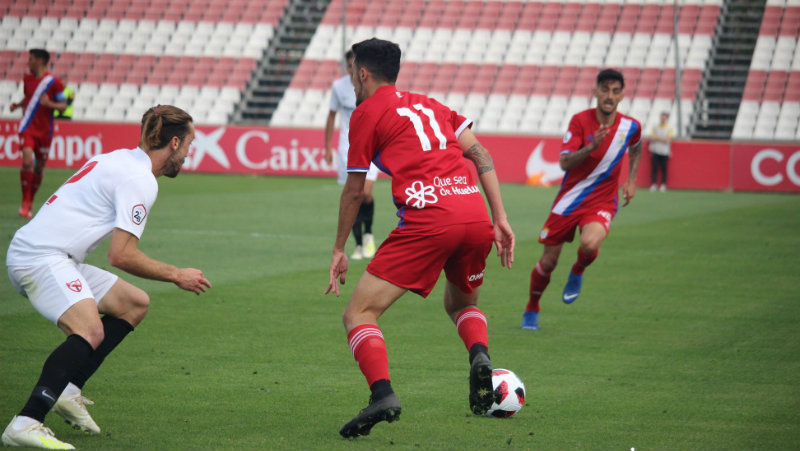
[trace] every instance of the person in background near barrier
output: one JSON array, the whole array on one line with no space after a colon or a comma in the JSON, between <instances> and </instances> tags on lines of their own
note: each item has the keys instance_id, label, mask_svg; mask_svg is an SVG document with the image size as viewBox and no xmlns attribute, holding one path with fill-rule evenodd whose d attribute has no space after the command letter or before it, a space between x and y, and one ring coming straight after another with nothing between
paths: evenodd
<instances>
[{"instance_id":1,"label":"person in background near barrier","mask_svg":"<svg viewBox=\"0 0 800 451\"><path fill-rule=\"evenodd\" d=\"M597 101L597 107L578 113L572 117L564 138L559 164L566 173L538 240L545 246L542 255L531 274L528 302L523 316L522 329L538 330L539 302L542 294L549 283L551 274L555 268L564 242L573 242L576 228L580 228L580 242L577 261L572 266L562 297L563 302L569 304L576 300L581 291L583 272L596 258L601 244L608 234L611 222L618 209L619 180L624 153L629 152L629 176L622 189L625 206L634 197L636 176L641 156L641 126L638 121L617 111L617 106L624 96L624 77L617 70L607 69L598 73L593 93Z\"/></svg>"},{"instance_id":2,"label":"person in background near barrier","mask_svg":"<svg viewBox=\"0 0 800 451\"><path fill-rule=\"evenodd\" d=\"M495 242L502 265L510 268L513 261L514 236L506 217L498 181L491 156L470 131L471 121L434 100L422 95L398 91L395 84L400 67L401 51L397 44L373 38L354 45L354 84L358 107L353 113L349 138L348 175L341 197L337 233L332 255L326 294L332 291L339 296L339 282L344 283L349 263L343 248L361 203L364 180L371 161L392 177L392 193L400 222L380 247L356 286L343 315L349 346L370 388L370 404L341 428L340 434L348 438L369 434L372 427L380 421L393 422L401 414L401 405L391 386L386 345L377 321L384 311L409 290L427 297L444 269L446 279L444 307L469 353L470 371L469 405L474 414L484 414L493 404L492 367L489 357L486 316L477 306L488 255ZM494 220L490 221L484 198L472 175L471 165L476 169Z\"/></svg>"},{"instance_id":3,"label":"person in background near barrier","mask_svg":"<svg viewBox=\"0 0 800 451\"><path fill-rule=\"evenodd\" d=\"M74 427L92 434L100 434L100 429L89 414L84 404L91 404L82 394L82 388L108 355L142 321L148 310L150 299L143 290L102 269L83 263L84 258L103 240L110 236L107 257L110 265L136 276L154 280L172 282L182 289L199 294L212 286L199 269L177 267L152 259L137 248L158 190L157 176L165 175L172 178L179 173L195 134L191 116L179 108L163 105L149 109L142 117L140 148L122 149L92 158L51 196L34 218L16 232L9 246L6 263L12 286L30 301L37 311L60 328L68 337L45 360L39 379L25 405L2 433L2 442L7 446L21 446L54 449L72 449L72 445L58 440L43 423L47 413L52 409Z\"/></svg>"},{"instance_id":4,"label":"person in background near barrier","mask_svg":"<svg viewBox=\"0 0 800 451\"><path fill-rule=\"evenodd\" d=\"M14 111L18 108L24 108L18 130L22 152L22 166L20 172L22 200L18 214L28 219L32 218L32 209L34 197L41 183L53 134L53 110L64 110L67 106L63 93L64 85L58 78L48 73L47 67L51 58L48 51L41 49L30 49L27 63L29 71L23 78L24 100L10 104L10 111Z\"/></svg>"},{"instance_id":5,"label":"person in background near barrier","mask_svg":"<svg viewBox=\"0 0 800 451\"><path fill-rule=\"evenodd\" d=\"M352 70L353 54L350 50L345 55L346 75L333 82L331 89L330 111L327 119L325 132L326 160L329 165L333 160L332 138L334 133L335 119L337 112L341 114L338 153L338 158L336 163L338 175L337 180L340 185L344 185L347 178L347 164L349 144L348 138L350 118L356 106L356 101L352 79ZM353 226L352 231L356 243L356 247L351 257L354 261L372 257L376 249L372 227L375 207L372 193L375 180L377 179L379 169L372 163L366 177L362 204Z\"/></svg>"},{"instance_id":6,"label":"person in background near barrier","mask_svg":"<svg viewBox=\"0 0 800 451\"><path fill-rule=\"evenodd\" d=\"M660 116L660 122L657 126L652 128L650 135L651 142L649 148L651 155L651 182L650 191L655 191L658 189L663 192L667 189L667 168L669 159L671 154L670 144L675 132L668 124L669 112L662 112ZM657 183L657 178L659 171L661 174L661 180L660 189Z\"/></svg>"},{"instance_id":7,"label":"person in background near barrier","mask_svg":"<svg viewBox=\"0 0 800 451\"><path fill-rule=\"evenodd\" d=\"M75 97L75 92L73 88L69 85L68 76L64 75L62 78L62 82L64 86L64 98L67 106L63 112L58 110L54 110L54 118L61 120L71 120L73 117L74 109L73 104Z\"/></svg>"}]
</instances>

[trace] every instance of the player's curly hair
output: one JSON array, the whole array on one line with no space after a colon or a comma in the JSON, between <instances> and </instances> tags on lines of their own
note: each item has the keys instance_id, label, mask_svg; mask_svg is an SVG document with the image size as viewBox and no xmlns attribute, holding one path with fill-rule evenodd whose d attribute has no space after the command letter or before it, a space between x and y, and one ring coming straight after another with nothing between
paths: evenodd
<instances>
[{"instance_id":1,"label":"player's curly hair","mask_svg":"<svg viewBox=\"0 0 800 451\"><path fill-rule=\"evenodd\" d=\"M185 111L177 107L169 105L158 105L149 109L142 117L141 128L141 140L140 145L142 149L147 150L159 149L167 146L173 137L178 137L181 142L190 131L189 124L193 122L193 118Z\"/></svg>"}]
</instances>

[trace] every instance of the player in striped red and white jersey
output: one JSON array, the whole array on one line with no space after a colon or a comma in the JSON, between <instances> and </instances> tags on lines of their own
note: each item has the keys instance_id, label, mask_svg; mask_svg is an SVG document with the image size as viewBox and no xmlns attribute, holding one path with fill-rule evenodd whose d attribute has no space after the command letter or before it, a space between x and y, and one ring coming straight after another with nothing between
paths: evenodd
<instances>
[{"instance_id":1,"label":"player in striped red and white jersey","mask_svg":"<svg viewBox=\"0 0 800 451\"><path fill-rule=\"evenodd\" d=\"M618 190L623 158L627 150L629 154L630 173L623 187L624 206L635 196L635 179L641 155L641 125L636 119L617 112L617 106L624 96L624 79L621 73L610 68L599 72L593 92L599 106L581 112L573 116L563 140L560 165L566 172L548 218L540 234L539 242L545 245L540 259L531 274L529 298L522 324L523 329L538 330L539 299L550 281L550 275L555 268L564 242L572 242L576 229L580 227L580 243L577 260L573 265L561 298L566 304L572 303L580 293L584 270L597 256L601 244L608 234L611 222L618 209Z\"/></svg>"},{"instance_id":2,"label":"player in striped red and white jersey","mask_svg":"<svg viewBox=\"0 0 800 451\"><path fill-rule=\"evenodd\" d=\"M41 183L53 133L53 110L63 111L67 106L63 83L47 71L50 58L49 52L42 49L31 49L29 53L28 66L30 73L24 75L23 82L24 100L10 104L10 112L22 107L23 113L19 126L20 145L23 159L20 175L22 192L22 202L18 214L30 220L34 196Z\"/></svg>"}]
</instances>

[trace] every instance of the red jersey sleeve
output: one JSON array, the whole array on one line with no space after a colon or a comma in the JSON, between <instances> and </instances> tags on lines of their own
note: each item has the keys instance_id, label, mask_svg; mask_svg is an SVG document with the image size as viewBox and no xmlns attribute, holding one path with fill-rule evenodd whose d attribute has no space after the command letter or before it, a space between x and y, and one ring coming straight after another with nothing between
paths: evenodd
<instances>
[{"instance_id":1,"label":"red jersey sleeve","mask_svg":"<svg viewBox=\"0 0 800 451\"><path fill-rule=\"evenodd\" d=\"M582 122L579 119L579 115L575 115L571 118L568 129L563 138L563 143L561 153L574 152L583 147L584 137L584 130Z\"/></svg>"},{"instance_id":2,"label":"red jersey sleeve","mask_svg":"<svg viewBox=\"0 0 800 451\"><path fill-rule=\"evenodd\" d=\"M641 132L642 128L641 123L637 120L634 119L635 124L636 122L637 128L633 136L630 141L629 147L631 147L637 145L641 140Z\"/></svg>"},{"instance_id":3,"label":"red jersey sleeve","mask_svg":"<svg viewBox=\"0 0 800 451\"><path fill-rule=\"evenodd\" d=\"M47 93L51 100L60 102L66 100L63 94L65 87L60 79L54 76L54 81L50 86Z\"/></svg>"},{"instance_id":4,"label":"red jersey sleeve","mask_svg":"<svg viewBox=\"0 0 800 451\"><path fill-rule=\"evenodd\" d=\"M457 139L463 131L467 128L471 128L473 123L472 120L468 119L454 111L451 110L451 120Z\"/></svg>"},{"instance_id":5,"label":"red jersey sleeve","mask_svg":"<svg viewBox=\"0 0 800 451\"><path fill-rule=\"evenodd\" d=\"M367 172L378 147L376 124L364 110L357 108L352 114L350 119L348 160L347 167L348 172Z\"/></svg>"}]
</instances>

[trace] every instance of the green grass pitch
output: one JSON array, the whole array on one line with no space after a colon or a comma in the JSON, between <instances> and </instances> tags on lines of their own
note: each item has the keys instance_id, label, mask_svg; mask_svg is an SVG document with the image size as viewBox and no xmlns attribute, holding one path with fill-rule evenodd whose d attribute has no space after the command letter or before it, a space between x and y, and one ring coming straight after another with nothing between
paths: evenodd
<instances>
[{"instance_id":1,"label":"green grass pitch","mask_svg":"<svg viewBox=\"0 0 800 451\"><path fill-rule=\"evenodd\" d=\"M149 255L174 264L202 269L215 286L200 297L171 285L124 276L150 293L153 302L148 317L109 358L86 387L85 395L97 403L89 410L103 430L102 436L84 436L71 429L53 413L46 420L57 436L81 449L126 450L574 450L797 450L800 440L800 196L709 192L638 192L631 205L620 210L597 261L587 270L582 297L572 305L561 304L560 292L575 256L575 243L566 246L543 301L538 333L519 329L530 273L542 249L536 240L556 190L503 184L504 201L518 240L513 269L503 269L493 252L488 267L480 305L489 319L490 352L495 366L515 370L527 385L526 408L508 421L469 414L467 352L442 307L441 283L427 300L407 293L380 321L387 342L393 385L404 406L400 422L376 425L370 436L344 441L337 429L367 404L369 390L349 351L340 318L346 301L367 264L353 261L341 297L324 296L341 190L332 179L282 178L184 174L174 180L160 178L160 193L139 247ZM3 428L25 402L45 359L64 336L13 290L5 274L0 279L0 424ZM19 201L18 169L0 168L0 248L6 249L15 230L25 222L16 213ZM386 179L376 183L376 239L383 239L397 222ZM37 200L37 208L71 172L49 169ZM86 262L109 268L101 245Z\"/></svg>"}]
</instances>

